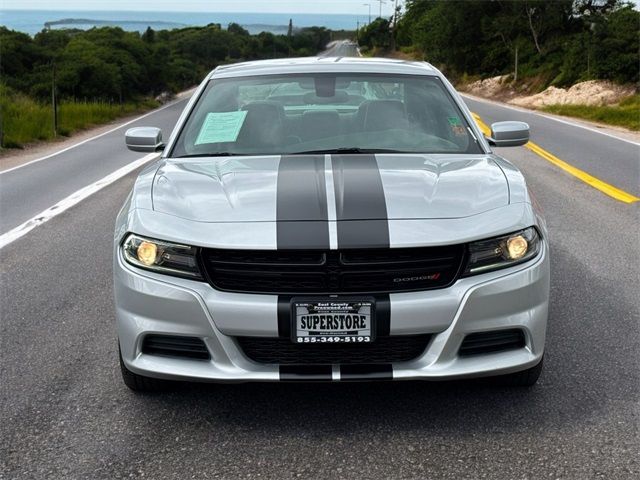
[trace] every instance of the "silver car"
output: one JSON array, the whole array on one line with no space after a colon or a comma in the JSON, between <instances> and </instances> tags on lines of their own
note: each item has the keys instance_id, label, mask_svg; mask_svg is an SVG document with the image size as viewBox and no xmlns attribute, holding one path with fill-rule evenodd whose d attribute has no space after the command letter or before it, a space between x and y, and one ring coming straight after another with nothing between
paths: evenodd
<instances>
[{"instance_id":1,"label":"silver car","mask_svg":"<svg viewBox=\"0 0 640 480\"><path fill-rule=\"evenodd\" d=\"M484 138L460 97L441 73L429 64L390 60L327 57L253 62L219 67L209 74L191 98L166 145L158 128L129 129L125 140L131 150L163 154L141 172L116 222L114 249L115 298L122 373L126 385L134 390L159 389L177 380L224 382L277 381L433 380L491 376L511 385L534 385L542 369L549 296L549 247L545 223L517 167L492 152L491 146L518 146L528 142L529 126L519 122L493 123L491 138Z\"/></svg>"}]
</instances>

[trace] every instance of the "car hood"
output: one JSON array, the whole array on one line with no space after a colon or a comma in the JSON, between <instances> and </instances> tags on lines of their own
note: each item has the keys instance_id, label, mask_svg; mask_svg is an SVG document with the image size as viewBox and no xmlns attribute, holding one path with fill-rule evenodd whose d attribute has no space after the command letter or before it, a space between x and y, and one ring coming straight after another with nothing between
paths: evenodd
<instances>
[{"instance_id":1,"label":"car hood","mask_svg":"<svg viewBox=\"0 0 640 480\"><path fill-rule=\"evenodd\" d=\"M502 170L490 155L438 155L378 154L374 155L348 155L219 157L184 159L166 159L161 162L153 180L152 195L153 209L158 212L197 222L243 222L305 221L322 219L351 220L370 220L378 218L394 220L464 218L509 205L509 185Z\"/></svg>"}]
</instances>

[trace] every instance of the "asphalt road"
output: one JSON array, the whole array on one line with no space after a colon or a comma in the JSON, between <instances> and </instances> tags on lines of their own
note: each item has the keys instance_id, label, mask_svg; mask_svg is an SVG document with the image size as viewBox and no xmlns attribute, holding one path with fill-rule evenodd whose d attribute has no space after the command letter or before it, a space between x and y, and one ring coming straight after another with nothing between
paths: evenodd
<instances>
[{"instance_id":1,"label":"asphalt road","mask_svg":"<svg viewBox=\"0 0 640 480\"><path fill-rule=\"evenodd\" d=\"M529 390L497 388L478 383L426 383L187 385L176 393L138 396L128 391L119 378L112 300L111 248L114 218L133 182L134 174L121 179L0 250L2 273L0 281L0 479L231 478L432 478L556 479L637 478L640 473L640 382L639 235L640 203L626 204L613 200L521 147L499 151L525 172L533 192L545 210L551 234L553 274L545 372L537 386ZM64 195L140 156L125 151L121 131L1 177L2 217L11 216L2 230L53 204ZM618 148L629 148L582 130L570 141L562 141L566 134L555 122L532 125L534 140L560 157L589 170L580 149L602 145L603 173L622 168L609 182L638 176L638 164L617 157ZM177 119L179 105L149 116L143 123L167 127ZM488 122L506 118L499 107L471 105ZM555 144L567 150L554 152Z\"/></svg>"},{"instance_id":2,"label":"asphalt road","mask_svg":"<svg viewBox=\"0 0 640 480\"><path fill-rule=\"evenodd\" d=\"M343 40L339 41L336 41L330 44L325 52L323 52L322 56L341 57L352 57L359 56L358 48L357 44L347 40Z\"/></svg>"},{"instance_id":3,"label":"asphalt road","mask_svg":"<svg viewBox=\"0 0 640 480\"><path fill-rule=\"evenodd\" d=\"M563 160L583 170L600 179L640 198L640 144L628 142L551 119L536 113L511 108L466 97L467 104L471 110L481 116L487 124L498 121L514 120L523 121L529 124L532 132L531 139L543 148Z\"/></svg>"},{"instance_id":4,"label":"asphalt road","mask_svg":"<svg viewBox=\"0 0 640 480\"><path fill-rule=\"evenodd\" d=\"M153 126L161 128L167 139L187 99L183 98L169 105L164 109L143 119L134 122L120 129L74 148L62 154L4 173L0 173L0 233L4 233L31 218L62 199L82 188L99 180L112 172L142 156L138 153L127 150L124 145L124 133L126 129L138 126Z\"/></svg>"}]
</instances>

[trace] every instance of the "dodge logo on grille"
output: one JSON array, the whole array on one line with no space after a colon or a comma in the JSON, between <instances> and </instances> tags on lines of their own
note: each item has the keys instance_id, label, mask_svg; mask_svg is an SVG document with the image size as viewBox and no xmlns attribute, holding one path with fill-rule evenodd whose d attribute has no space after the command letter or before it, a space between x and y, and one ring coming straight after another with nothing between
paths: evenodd
<instances>
[{"instance_id":1,"label":"dodge logo on grille","mask_svg":"<svg viewBox=\"0 0 640 480\"><path fill-rule=\"evenodd\" d=\"M393 279L393 283L397 283L412 282L428 280L437 280L440 276L440 272L428 275L415 276L407 277L398 277Z\"/></svg>"}]
</instances>

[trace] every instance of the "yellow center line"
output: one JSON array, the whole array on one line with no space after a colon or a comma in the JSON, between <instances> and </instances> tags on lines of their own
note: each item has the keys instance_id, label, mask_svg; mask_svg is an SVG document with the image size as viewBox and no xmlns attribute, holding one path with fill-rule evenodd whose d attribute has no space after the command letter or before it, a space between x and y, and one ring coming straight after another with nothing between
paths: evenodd
<instances>
[{"instance_id":1,"label":"yellow center line","mask_svg":"<svg viewBox=\"0 0 640 480\"><path fill-rule=\"evenodd\" d=\"M472 115L478 126L482 132L485 136L489 136L491 132L489 126L485 123L484 123L479 115L473 112L472 111Z\"/></svg>"},{"instance_id":2,"label":"yellow center line","mask_svg":"<svg viewBox=\"0 0 640 480\"><path fill-rule=\"evenodd\" d=\"M560 159L533 142L529 141L524 147L550 162L566 172L605 194L619 201L626 203L632 203L640 201L640 198L633 195L603 181L593 176L586 172L575 167ZM483 122L480 116L472 112L472 114L478 126L484 135L489 136L490 132L489 126Z\"/></svg>"}]
</instances>

